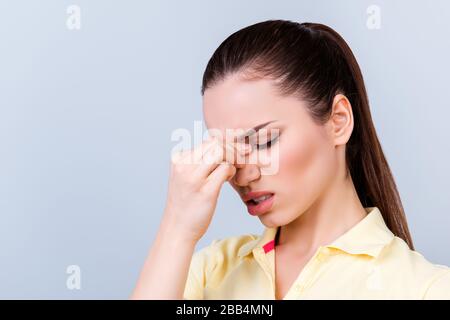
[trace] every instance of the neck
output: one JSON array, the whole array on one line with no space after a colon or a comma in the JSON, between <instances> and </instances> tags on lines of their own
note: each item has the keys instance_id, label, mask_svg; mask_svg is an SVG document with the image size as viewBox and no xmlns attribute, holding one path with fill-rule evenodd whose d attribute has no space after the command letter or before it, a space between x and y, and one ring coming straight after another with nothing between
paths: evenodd
<instances>
[{"instance_id":1,"label":"neck","mask_svg":"<svg viewBox=\"0 0 450 320\"><path fill-rule=\"evenodd\" d=\"M329 244L350 229L367 215L367 214L359 199L351 177L345 178L337 175L340 179L336 179L316 202L304 212L300 214L298 218L290 223L281 227L279 231L277 246L282 246L301 255L313 253L320 246Z\"/></svg>"}]
</instances>

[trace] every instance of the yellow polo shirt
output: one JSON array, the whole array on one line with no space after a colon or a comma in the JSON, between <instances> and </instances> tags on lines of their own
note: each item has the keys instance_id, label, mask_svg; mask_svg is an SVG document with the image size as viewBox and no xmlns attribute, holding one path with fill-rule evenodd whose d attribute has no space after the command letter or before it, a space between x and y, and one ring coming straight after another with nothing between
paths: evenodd
<instances>
[{"instance_id":1,"label":"yellow polo shirt","mask_svg":"<svg viewBox=\"0 0 450 320\"><path fill-rule=\"evenodd\" d=\"M450 299L450 268L444 265L432 264L419 253L410 249L402 239L396 236L388 229L377 206L365 208L368 215L329 245L320 246L314 255L303 268L284 298L289 299ZM265 229L262 235L248 234L213 240L211 244L195 252L192 258L183 298L188 299L275 299L275 249L274 242L278 227Z\"/></svg>"}]
</instances>

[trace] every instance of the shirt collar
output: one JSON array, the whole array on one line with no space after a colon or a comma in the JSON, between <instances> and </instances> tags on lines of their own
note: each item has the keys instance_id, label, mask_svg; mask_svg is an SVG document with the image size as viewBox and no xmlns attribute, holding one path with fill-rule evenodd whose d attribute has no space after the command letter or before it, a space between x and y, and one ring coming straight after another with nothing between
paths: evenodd
<instances>
[{"instance_id":1,"label":"shirt collar","mask_svg":"<svg viewBox=\"0 0 450 320\"><path fill-rule=\"evenodd\" d=\"M350 254L365 254L373 257L377 257L381 251L395 236L389 229L386 224L380 211L377 207L366 207L367 216L360 221L349 230L343 234L330 244L323 247L335 248ZM263 232L258 238L243 245L238 252L238 256L243 257L257 250L264 250L264 252L270 251L272 245L279 227L266 227Z\"/></svg>"}]
</instances>

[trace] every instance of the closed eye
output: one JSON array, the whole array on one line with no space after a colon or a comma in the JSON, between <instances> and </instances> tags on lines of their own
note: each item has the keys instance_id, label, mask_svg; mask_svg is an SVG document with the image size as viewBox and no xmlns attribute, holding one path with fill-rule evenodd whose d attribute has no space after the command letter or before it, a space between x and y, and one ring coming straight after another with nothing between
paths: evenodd
<instances>
[{"instance_id":1,"label":"closed eye","mask_svg":"<svg viewBox=\"0 0 450 320\"><path fill-rule=\"evenodd\" d=\"M256 146L258 150L269 148L278 140L279 136L277 136L277 137L268 142L264 144L257 144Z\"/></svg>"}]
</instances>

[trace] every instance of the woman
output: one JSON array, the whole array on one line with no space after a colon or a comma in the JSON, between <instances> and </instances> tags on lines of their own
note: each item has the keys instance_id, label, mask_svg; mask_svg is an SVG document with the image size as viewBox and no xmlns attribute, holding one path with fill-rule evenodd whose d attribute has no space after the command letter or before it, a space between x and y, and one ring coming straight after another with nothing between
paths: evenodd
<instances>
[{"instance_id":1,"label":"woman","mask_svg":"<svg viewBox=\"0 0 450 320\"><path fill-rule=\"evenodd\" d=\"M161 225L132 297L136 299L434 299L450 299L450 268L432 263L415 251L398 191L372 122L367 95L360 68L349 46L333 29L321 24L271 20L249 26L232 34L215 51L204 72L202 88L204 117L208 128L215 128L217 134L194 149L178 153L173 157L167 201ZM257 216L266 228L261 235L246 234L215 240L209 245L194 253L195 245L207 230L213 215L221 186L225 181L229 182L242 198L250 214ZM233 141L222 140L226 128L254 128L250 136L232 135ZM276 170L268 170L272 163L260 163L261 154L277 162ZM278 132L274 140L261 133L263 128ZM237 152L231 159L221 162L232 150Z\"/></svg>"}]
</instances>

